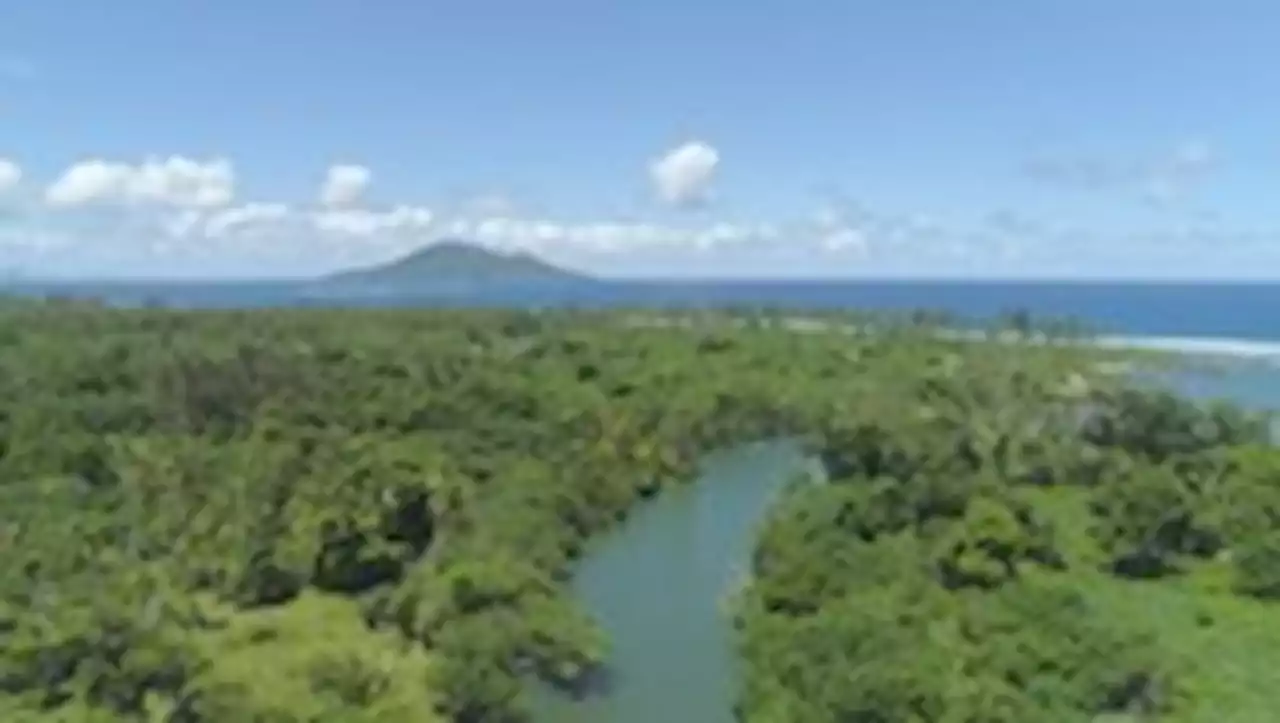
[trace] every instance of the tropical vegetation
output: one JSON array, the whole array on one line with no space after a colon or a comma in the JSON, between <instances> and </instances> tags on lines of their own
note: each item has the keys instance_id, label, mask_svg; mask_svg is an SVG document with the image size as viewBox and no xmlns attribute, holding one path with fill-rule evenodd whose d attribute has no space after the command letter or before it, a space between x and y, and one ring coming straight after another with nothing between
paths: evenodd
<instances>
[{"instance_id":1,"label":"tropical vegetation","mask_svg":"<svg viewBox=\"0 0 1280 723\"><path fill-rule=\"evenodd\" d=\"M1278 664L1270 607L1280 595L1280 464L1265 419L1134 385L1098 352L1077 344L1015 344L938 335L925 315L801 334L771 314L690 313L679 319L625 313L329 309L232 311L116 310L71 303L10 303L0 313L0 720L23 723L362 723L407 721L512 722L527 720L526 683L535 677L571 690L606 665L608 641L566 585L590 540L619 524L643 500L689 480L703 454L752 440L796 436L824 463L827 480L790 486L761 530L751 576L732 604L744 669L738 715L756 723L1087 721L1106 715L1193 720L1266 720L1270 670L1243 659L1247 652Z\"/></svg>"}]
</instances>

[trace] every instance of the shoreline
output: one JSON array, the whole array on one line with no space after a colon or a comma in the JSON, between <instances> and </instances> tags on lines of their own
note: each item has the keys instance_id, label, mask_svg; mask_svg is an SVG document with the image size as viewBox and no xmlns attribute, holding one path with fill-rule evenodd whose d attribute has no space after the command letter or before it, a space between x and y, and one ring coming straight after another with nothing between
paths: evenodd
<instances>
[{"instance_id":1,"label":"shoreline","mask_svg":"<svg viewBox=\"0 0 1280 723\"><path fill-rule=\"evenodd\" d=\"M1197 358L1231 363L1257 362L1280 367L1280 340L1272 341L1213 336L1176 336L1129 334L1082 335L1055 339L1042 332L1023 333L1011 330L991 331L972 329L940 328L937 335L945 340L981 343L993 341L1011 344L1078 346L1108 351L1149 354L1157 358L1172 356ZM691 329L706 325L708 321L726 322L734 328L745 328L755 323L770 327L777 325L798 333L841 333L851 335L874 334L878 328L873 324L855 324L808 316L790 316L777 319L756 320L735 315L731 312L718 319L715 315L724 313L712 311L705 320L689 315L634 315L626 319L626 325L644 328L665 328L678 327Z\"/></svg>"}]
</instances>

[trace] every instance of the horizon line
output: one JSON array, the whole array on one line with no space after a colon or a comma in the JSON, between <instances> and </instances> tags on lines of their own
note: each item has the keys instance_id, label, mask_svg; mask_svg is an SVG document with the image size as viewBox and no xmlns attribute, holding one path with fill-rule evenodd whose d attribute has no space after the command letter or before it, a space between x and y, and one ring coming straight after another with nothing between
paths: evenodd
<instances>
[{"instance_id":1,"label":"horizon line","mask_svg":"<svg viewBox=\"0 0 1280 723\"><path fill-rule=\"evenodd\" d=\"M1164 276L1134 277L1100 275L1094 276L1009 275L971 276L932 274L880 274L837 276L812 275L799 276L622 276L585 274L576 278L517 282L545 286L601 283L623 285L703 286L750 285L822 285L868 283L909 284L930 283L954 285L1008 284L1021 285L1123 285L1146 286L1239 285L1280 285L1280 277L1244 277L1212 276L1198 277ZM188 285L232 285L263 284L343 283L331 278L332 271L315 275L281 276L191 276L159 275L152 276L28 275L0 279L0 288L15 288L40 285L85 284L106 285L139 284L175 286ZM370 285L406 287L412 284L376 283ZM500 280L483 284L501 287L505 283ZM431 286L440 282L433 281L422 286Z\"/></svg>"}]
</instances>

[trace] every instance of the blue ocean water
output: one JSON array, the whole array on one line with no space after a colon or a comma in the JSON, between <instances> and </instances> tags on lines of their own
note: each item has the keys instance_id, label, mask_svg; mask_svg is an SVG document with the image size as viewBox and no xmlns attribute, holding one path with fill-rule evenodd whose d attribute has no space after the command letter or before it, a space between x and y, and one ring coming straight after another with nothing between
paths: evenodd
<instances>
[{"instance_id":1,"label":"blue ocean water","mask_svg":"<svg viewBox=\"0 0 1280 723\"><path fill-rule=\"evenodd\" d=\"M1227 376L1189 379L1182 384L1198 396L1223 396L1248 403L1280 408L1280 283L1135 283L1109 282L905 281L794 282L790 281L718 282L645 282L595 281L532 285L511 285L429 291L391 288L340 291L314 282L168 283L81 282L13 283L0 287L0 293L96 299L115 306L157 305L190 308L294 307L565 307L588 308L629 307L709 307L740 306L785 308L798 311L848 309L896 310L931 309L978 321L1019 309L1038 317L1080 319L1092 330L1119 340L1164 348L1253 359L1263 363L1244 366Z\"/></svg>"},{"instance_id":2,"label":"blue ocean water","mask_svg":"<svg viewBox=\"0 0 1280 723\"><path fill-rule=\"evenodd\" d=\"M311 282L190 283L14 283L0 288L23 294L97 298L110 303L129 305L148 303L187 307L325 306L571 306L575 307L752 305L812 309L938 309L964 316L987 317L1021 308L1037 316L1082 318L1098 331L1118 334L1169 337L1189 336L1264 341L1280 340L1280 284L1061 282L875 281L812 282L769 281L737 282L637 282L591 281L542 285L511 285L476 289L456 288L440 293L409 289L387 288L339 292Z\"/></svg>"}]
</instances>

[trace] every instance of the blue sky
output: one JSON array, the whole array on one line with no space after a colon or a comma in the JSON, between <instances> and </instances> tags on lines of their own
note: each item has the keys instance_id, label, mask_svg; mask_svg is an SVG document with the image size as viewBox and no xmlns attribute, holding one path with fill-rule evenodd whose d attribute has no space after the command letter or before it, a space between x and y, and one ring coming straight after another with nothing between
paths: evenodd
<instances>
[{"instance_id":1,"label":"blue sky","mask_svg":"<svg viewBox=\"0 0 1280 723\"><path fill-rule=\"evenodd\" d=\"M0 12L0 252L0 265L42 274L109 276L269 276L305 274L387 258L445 235L462 235L497 247L524 247L574 266L617 275L746 276L1280 276L1280 73L1280 6L1264 0L1075 0L722 1L476 0L468 3L289 0L216 2L45 0L11 4Z\"/></svg>"}]
</instances>

